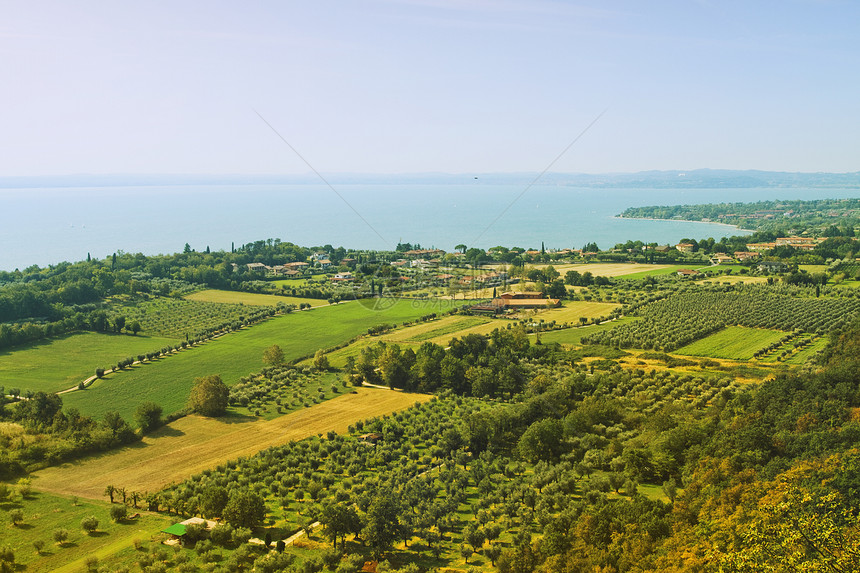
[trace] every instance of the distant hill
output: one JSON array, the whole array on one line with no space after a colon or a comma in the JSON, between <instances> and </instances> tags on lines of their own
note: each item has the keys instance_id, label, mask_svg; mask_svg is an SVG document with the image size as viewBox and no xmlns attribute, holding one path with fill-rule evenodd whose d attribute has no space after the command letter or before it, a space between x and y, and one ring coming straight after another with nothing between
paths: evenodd
<instances>
[{"instance_id":1,"label":"distant hill","mask_svg":"<svg viewBox=\"0 0 860 573\"><path fill-rule=\"evenodd\" d=\"M689 189L706 188L860 188L860 172L844 173L802 173L747 170L696 169L691 171L647 171L632 173L589 174L579 173L547 173L538 178L538 173L487 173L457 174L434 173L390 174L356 174L340 173L323 175L328 183L345 185L352 184L499 184L522 185L535 184L596 188ZM0 188L81 187L155 186L178 185L258 185L323 184L315 174L287 175L262 174L256 175L222 174L208 175L182 174L75 174L62 176L12 176L0 177Z\"/></svg>"}]
</instances>

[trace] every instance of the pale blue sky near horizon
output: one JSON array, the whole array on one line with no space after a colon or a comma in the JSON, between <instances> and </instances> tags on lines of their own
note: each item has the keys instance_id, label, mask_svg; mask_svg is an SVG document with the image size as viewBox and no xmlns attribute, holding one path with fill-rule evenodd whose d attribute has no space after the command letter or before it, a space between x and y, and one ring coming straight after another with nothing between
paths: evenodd
<instances>
[{"instance_id":1,"label":"pale blue sky near horizon","mask_svg":"<svg viewBox=\"0 0 860 573\"><path fill-rule=\"evenodd\" d=\"M860 170L860 33L860 3L846 0L717 1L377 0L352 1L80 1L35 0L31 2L4 2L0 31L0 175L57 175L82 173L299 174L309 169L257 116L258 111L315 169L327 173L472 173L542 171L600 112L607 111L553 167L552 171L594 173L703 168L843 172Z\"/></svg>"}]
</instances>

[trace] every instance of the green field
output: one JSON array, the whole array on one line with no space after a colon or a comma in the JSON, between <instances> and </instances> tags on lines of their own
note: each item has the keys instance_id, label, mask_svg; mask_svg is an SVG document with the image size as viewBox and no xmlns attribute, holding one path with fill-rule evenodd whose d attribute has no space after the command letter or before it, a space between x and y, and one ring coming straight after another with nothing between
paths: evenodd
<instances>
[{"instance_id":1,"label":"green field","mask_svg":"<svg viewBox=\"0 0 860 573\"><path fill-rule=\"evenodd\" d=\"M159 350L167 344L175 344L176 340L157 337L94 333L88 332L59 337L0 351L0 383L7 391L11 388L20 388L22 392L27 390L53 392L65 390L75 386L81 381L93 375L96 367L106 368L127 357Z\"/></svg>"},{"instance_id":2,"label":"green field","mask_svg":"<svg viewBox=\"0 0 860 573\"><path fill-rule=\"evenodd\" d=\"M269 280L269 284L277 286L277 287L294 288L305 286L314 282L309 278L297 278L295 279L281 279L270 281Z\"/></svg>"},{"instance_id":3,"label":"green field","mask_svg":"<svg viewBox=\"0 0 860 573\"><path fill-rule=\"evenodd\" d=\"M7 501L0 504L3 515L13 509L20 509L24 514L24 520L18 527L10 527L7 519L2 525L2 544L7 545L14 551L16 563L21 571L34 572L63 571L86 571L85 560L94 555L100 560L126 547L132 547L134 539L147 540L155 533L174 522L168 517L141 511L141 517L121 523L111 521L109 511L110 505L105 502L79 501L75 504L71 498L34 491L27 498L12 502ZM89 535L80 528L81 519L91 516L97 517L99 523L97 531ZM52 532L60 527L69 531L68 539L61 547L52 540ZM32 544L39 539L45 543L42 551L37 553ZM138 512L133 508L129 508L129 515Z\"/></svg>"},{"instance_id":4,"label":"green field","mask_svg":"<svg viewBox=\"0 0 860 573\"><path fill-rule=\"evenodd\" d=\"M584 327L579 327L556 330L540 333L540 339L542 343L558 343L568 345L577 345L581 344L581 338L598 332L610 329L618 325L638 320L638 317L626 317L621 319L598 325L591 325ZM530 334L529 339L534 344L537 338L537 334Z\"/></svg>"},{"instance_id":5,"label":"green field","mask_svg":"<svg viewBox=\"0 0 860 573\"><path fill-rule=\"evenodd\" d=\"M288 361L311 354L318 349L334 346L366 332L368 328L381 324L398 323L449 309L450 301L419 303L402 300L390 302L390 307L375 311L367 307L377 300L347 303L274 317L264 322L155 361L134 366L124 371L107 375L86 390L63 395L64 405L76 407L86 415L101 416L112 409L131 421L135 408L143 401L152 401L162 405L165 414L183 409L194 378L218 373L228 385L234 384L242 377L261 370L263 366L262 355L265 349L273 344L280 345Z\"/></svg>"},{"instance_id":6,"label":"green field","mask_svg":"<svg viewBox=\"0 0 860 573\"><path fill-rule=\"evenodd\" d=\"M408 342L422 342L436 337L450 335L458 332L462 330L488 323L489 319L477 317L463 317L458 320L439 325L426 331L414 334L405 340Z\"/></svg>"},{"instance_id":7,"label":"green field","mask_svg":"<svg viewBox=\"0 0 860 573\"><path fill-rule=\"evenodd\" d=\"M778 341L785 336L785 332L773 330L732 326L723 329L703 339L696 341L677 350L677 354L739 360L751 360L758 350Z\"/></svg>"},{"instance_id":8,"label":"green field","mask_svg":"<svg viewBox=\"0 0 860 573\"><path fill-rule=\"evenodd\" d=\"M817 353L825 348L828 342L826 337L821 337L787 359L784 363L795 365L803 364Z\"/></svg>"}]
</instances>

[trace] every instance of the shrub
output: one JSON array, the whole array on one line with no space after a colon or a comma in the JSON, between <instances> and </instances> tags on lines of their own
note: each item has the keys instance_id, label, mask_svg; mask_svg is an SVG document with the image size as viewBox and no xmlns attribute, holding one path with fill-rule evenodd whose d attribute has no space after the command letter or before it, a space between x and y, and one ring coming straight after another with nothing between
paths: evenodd
<instances>
[{"instance_id":1,"label":"shrub","mask_svg":"<svg viewBox=\"0 0 860 573\"><path fill-rule=\"evenodd\" d=\"M97 530L99 524L98 519L93 516L82 518L81 523L81 528L90 535Z\"/></svg>"},{"instance_id":2,"label":"shrub","mask_svg":"<svg viewBox=\"0 0 860 573\"><path fill-rule=\"evenodd\" d=\"M15 563L15 557L14 552L9 546L5 546L0 549L0 571L14 571L18 568Z\"/></svg>"},{"instance_id":3,"label":"shrub","mask_svg":"<svg viewBox=\"0 0 860 573\"><path fill-rule=\"evenodd\" d=\"M17 526L23 522L23 511L20 509L14 509L9 512L9 518L12 526Z\"/></svg>"},{"instance_id":4,"label":"shrub","mask_svg":"<svg viewBox=\"0 0 860 573\"><path fill-rule=\"evenodd\" d=\"M123 520L127 517L127 507L124 505L113 505L110 509L110 515L112 520L117 523Z\"/></svg>"},{"instance_id":5,"label":"shrub","mask_svg":"<svg viewBox=\"0 0 860 573\"><path fill-rule=\"evenodd\" d=\"M233 529L230 525L222 523L218 525L210 531L210 538L213 543L222 546L228 545L232 539Z\"/></svg>"},{"instance_id":6,"label":"shrub","mask_svg":"<svg viewBox=\"0 0 860 573\"><path fill-rule=\"evenodd\" d=\"M67 529L61 528L57 528L52 533L52 537L55 543L61 546L65 543L68 538L69 533Z\"/></svg>"}]
</instances>

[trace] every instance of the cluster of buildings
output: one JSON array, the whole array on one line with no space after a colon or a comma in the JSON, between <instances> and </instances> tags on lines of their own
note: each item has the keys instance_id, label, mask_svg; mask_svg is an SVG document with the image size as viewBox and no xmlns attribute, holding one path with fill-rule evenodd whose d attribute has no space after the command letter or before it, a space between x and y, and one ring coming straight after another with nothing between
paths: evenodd
<instances>
[{"instance_id":1,"label":"cluster of buildings","mask_svg":"<svg viewBox=\"0 0 860 573\"><path fill-rule=\"evenodd\" d=\"M799 250L810 251L815 249L817 245L825 241L825 238L801 237L779 237L774 242L758 243L751 243L747 245L748 249L759 251L767 251L777 247L784 246L792 247Z\"/></svg>"},{"instance_id":2,"label":"cluster of buildings","mask_svg":"<svg viewBox=\"0 0 860 573\"><path fill-rule=\"evenodd\" d=\"M294 262L281 265L270 266L260 263L248 263L246 266L249 272L261 272L265 274L270 274L278 276L298 276L308 268L310 264L306 262ZM331 262L326 260L328 264L322 268L327 268L331 266Z\"/></svg>"}]
</instances>

